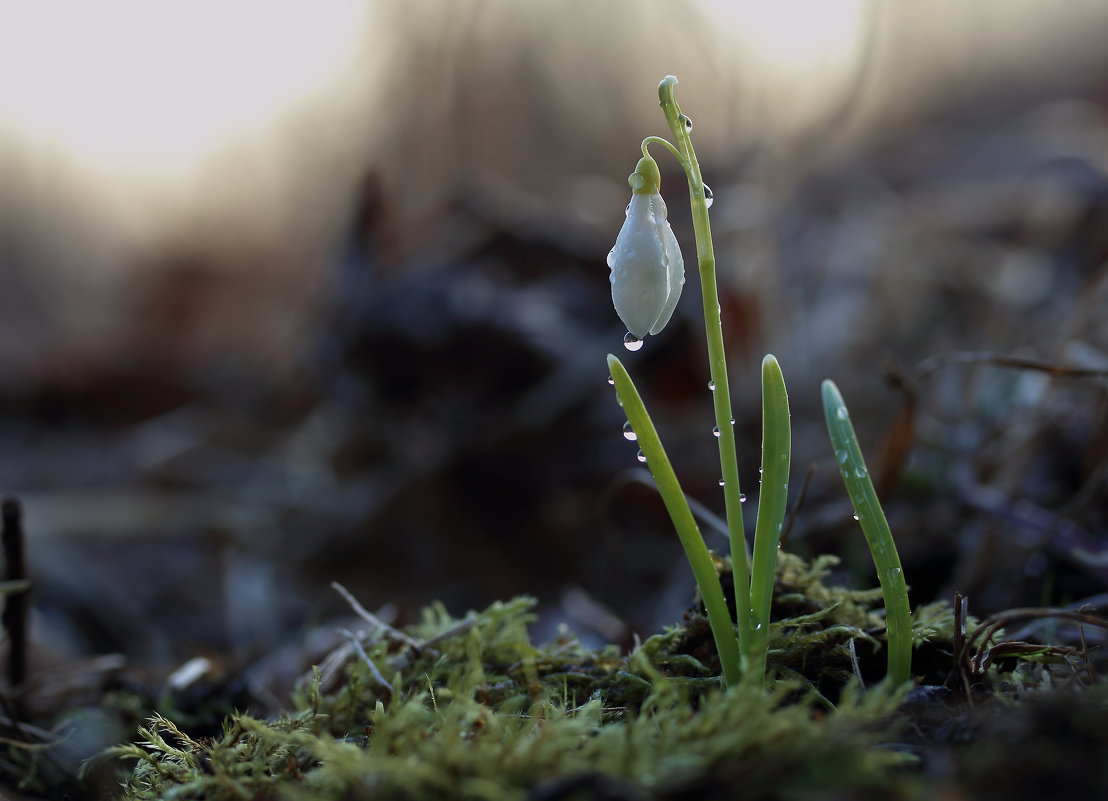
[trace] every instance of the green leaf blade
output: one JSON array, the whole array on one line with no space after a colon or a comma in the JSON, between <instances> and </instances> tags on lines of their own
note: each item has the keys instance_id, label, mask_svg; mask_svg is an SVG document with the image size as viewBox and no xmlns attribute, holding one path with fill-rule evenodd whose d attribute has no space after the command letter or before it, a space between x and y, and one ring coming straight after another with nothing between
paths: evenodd
<instances>
[{"instance_id":1,"label":"green leaf blade","mask_svg":"<svg viewBox=\"0 0 1108 801\"><path fill-rule=\"evenodd\" d=\"M609 353L607 360L618 398L630 423L678 536L693 573L706 610L721 663L725 683L729 686L737 684L741 676L739 648L730 614L727 608L721 584L714 564L654 425L627 370L617 357Z\"/></svg>"},{"instance_id":2,"label":"green leaf blade","mask_svg":"<svg viewBox=\"0 0 1108 801\"><path fill-rule=\"evenodd\" d=\"M754 545L751 583L752 631L746 634L748 641L746 652L752 675L764 676L769 625L778 549L787 506L788 482L791 463L791 431L789 402L780 365L774 355L766 355L762 364L763 435L762 442L762 467Z\"/></svg>"},{"instance_id":3,"label":"green leaf blade","mask_svg":"<svg viewBox=\"0 0 1108 801\"><path fill-rule=\"evenodd\" d=\"M897 683L909 681L911 674L912 640L910 607L905 578L894 540L867 469L845 402L833 381L825 380L822 386L822 397L826 423L835 453L836 461L873 559L885 603L888 646L888 675Z\"/></svg>"}]
</instances>

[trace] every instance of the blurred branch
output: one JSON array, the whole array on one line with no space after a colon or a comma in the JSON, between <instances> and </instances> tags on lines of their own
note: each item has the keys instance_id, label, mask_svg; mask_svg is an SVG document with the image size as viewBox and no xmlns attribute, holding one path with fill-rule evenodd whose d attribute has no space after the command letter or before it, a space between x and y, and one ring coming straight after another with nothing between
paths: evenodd
<instances>
[{"instance_id":1,"label":"blurred branch","mask_svg":"<svg viewBox=\"0 0 1108 801\"><path fill-rule=\"evenodd\" d=\"M932 356L920 363L918 369L920 378L927 378L942 368L955 364L983 364L1012 369L1032 370L1046 373L1050 375L1080 378L1108 378L1108 369L1098 369L1069 365L1062 365L1036 359L993 354L985 352L954 352Z\"/></svg>"}]
</instances>

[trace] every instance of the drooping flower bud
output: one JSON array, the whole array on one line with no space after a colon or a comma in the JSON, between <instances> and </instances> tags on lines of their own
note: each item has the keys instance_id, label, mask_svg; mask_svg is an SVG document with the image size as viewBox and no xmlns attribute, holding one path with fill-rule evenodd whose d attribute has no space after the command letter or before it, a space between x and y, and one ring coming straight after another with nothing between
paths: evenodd
<instances>
[{"instance_id":1,"label":"drooping flower bud","mask_svg":"<svg viewBox=\"0 0 1108 801\"><path fill-rule=\"evenodd\" d=\"M667 218L667 210L660 193L660 175L657 164L651 157L644 156L628 180L632 188L632 197L626 212L626 220L607 259L615 309L631 335L640 340L648 334L658 334L669 321L677 304L684 282L684 264L682 254Z\"/></svg>"}]
</instances>

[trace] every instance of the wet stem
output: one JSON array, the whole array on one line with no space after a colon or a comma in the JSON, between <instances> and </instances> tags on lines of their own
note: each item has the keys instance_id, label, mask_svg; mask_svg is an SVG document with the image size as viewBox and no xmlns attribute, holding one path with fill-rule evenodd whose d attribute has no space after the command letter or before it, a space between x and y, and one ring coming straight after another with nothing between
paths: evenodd
<instances>
[{"instance_id":1,"label":"wet stem","mask_svg":"<svg viewBox=\"0 0 1108 801\"><path fill-rule=\"evenodd\" d=\"M718 442L726 515L731 551L738 625L743 653L744 675L751 675L752 650L756 648L750 590L750 565L745 534L734 429L719 301L714 250L712 242L705 187L690 135L691 123L681 112L674 95L675 77L667 76L659 86L660 104L677 144L677 154L688 179L698 265L700 275L714 412L719 435Z\"/></svg>"}]
</instances>

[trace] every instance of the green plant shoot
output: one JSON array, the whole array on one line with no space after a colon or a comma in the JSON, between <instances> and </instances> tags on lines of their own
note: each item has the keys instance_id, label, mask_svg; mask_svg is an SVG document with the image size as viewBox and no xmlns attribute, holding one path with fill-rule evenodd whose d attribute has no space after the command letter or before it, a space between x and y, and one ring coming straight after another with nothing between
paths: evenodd
<instances>
[{"instance_id":1,"label":"green plant shoot","mask_svg":"<svg viewBox=\"0 0 1108 801\"><path fill-rule=\"evenodd\" d=\"M660 104L677 144L675 152L687 176L701 287L710 376L709 387L712 391L714 413L719 434L718 443L725 509L733 568L737 617L741 639L747 644L754 629L750 601L750 567L745 536L735 436L717 282L716 263L708 210L713 194L703 180L691 139L692 119L682 113L675 96L676 76L668 76L659 83ZM645 154L647 146L656 138L647 138L642 145Z\"/></svg>"},{"instance_id":2,"label":"green plant shoot","mask_svg":"<svg viewBox=\"0 0 1108 801\"><path fill-rule=\"evenodd\" d=\"M677 78L668 75L659 85L660 104L677 145L659 137L647 137L642 144L642 158L628 180L633 192L626 221L609 256L614 306L629 330L624 343L629 350L639 350L646 335L657 335L672 316L684 281L684 264L668 222L660 191L660 173L648 150L651 143L664 147L678 159L688 180L702 294L710 379L707 385L712 394L726 514L734 578L738 636L725 605L719 579L678 480L632 380L619 359L610 354L607 361L616 391L668 510L697 581L720 656L725 683L732 686L741 678L758 685L764 681L767 639L778 543L785 512L791 441L788 402L779 364L771 355L763 361L763 454L762 485L755 539L753 578L744 527L735 437L717 283L715 259L708 214L713 195L703 180L691 140L692 121L680 110L673 93Z\"/></svg>"},{"instance_id":3,"label":"green plant shoot","mask_svg":"<svg viewBox=\"0 0 1108 801\"><path fill-rule=\"evenodd\" d=\"M821 387L825 419L837 462L858 521L863 531L877 572L886 610L888 662L888 676L897 684L908 681L911 675L912 639L910 606L905 578L894 540L867 469L844 401L836 385L826 379Z\"/></svg>"},{"instance_id":4,"label":"green plant shoot","mask_svg":"<svg viewBox=\"0 0 1108 801\"><path fill-rule=\"evenodd\" d=\"M738 647L716 567L706 546L656 430L636 388L622 363L613 355L608 355L607 361L617 394L669 514L695 578L709 621L720 659L725 683L731 686L740 679L740 660Z\"/></svg>"},{"instance_id":5,"label":"green plant shoot","mask_svg":"<svg viewBox=\"0 0 1108 801\"><path fill-rule=\"evenodd\" d=\"M780 366L775 356L767 355L762 362L762 462L752 568L750 597L754 630L748 638L746 652L752 675L764 676L770 616L778 550L786 510L791 454L791 430L788 398Z\"/></svg>"}]
</instances>

